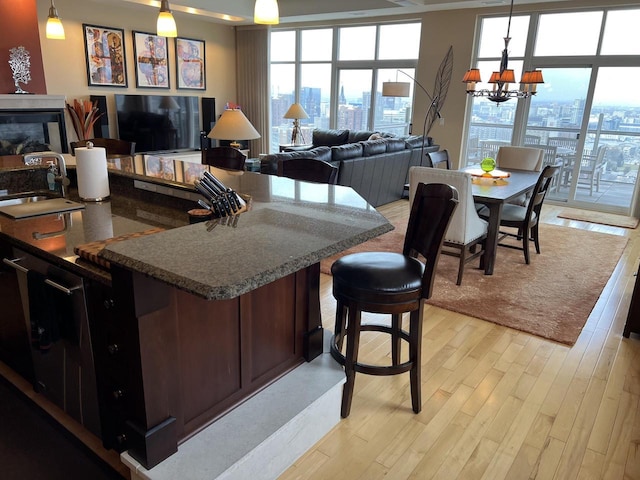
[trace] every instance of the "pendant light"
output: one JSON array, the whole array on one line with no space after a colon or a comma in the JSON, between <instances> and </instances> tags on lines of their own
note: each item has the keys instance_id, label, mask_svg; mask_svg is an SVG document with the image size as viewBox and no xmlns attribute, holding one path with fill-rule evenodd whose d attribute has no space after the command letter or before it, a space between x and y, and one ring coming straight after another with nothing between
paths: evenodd
<instances>
[{"instance_id":1,"label":"pendant light","mask_svg":"<svg viewBox=\"0 0 640 480\"><path fill-rule=\"evenodd\" d=\"M161 0L161 4L159 13L157 21L157 35L164 37L177 37L177 29L176 24L171 11L168 0Z\"/></svg>"},{"instance_id":2,"label":"pendant light","mask_svg":"<svg viewBox=\"0 0 640 480\"><path fill-rule=\"evenodd\" d=\"M277 0L256 0L254 8L254 22L257 24L261 24L274 25L279 24L279 9Z\"/></svg>"},{"instance_id":3,"label":"pendant light","mask_svg":"<svg viewBox=\"0 0 640 480\"><path fill-rule=\"evenodd\" d=\"M512 98L528 98L536 94L537 85L544 83L541 71L536 69L523 72L521 79L519 88L510 89L510 85L515 85L515 77L513 69L508 69L508 46L511 39L510 34L510 29L513 11L513 0L511 0L506 36L504 38L504 48L501 55L500 70L492 73L488 83L493 85L492 90L486 89L476 90L476 84L481 82L481 78L479 69L475 68L470 69L466 72L462 81L467 85L466 90L467 94L473 97L485 97L489 100L498 104L507 101Z\"/></svg>"},{"instance_id":4,"label":"pendant light","mask_svg":"<svg viewBox=\"0 0 640 480\"><path fill-rule=\"evenodd\" d=\"M51 39L58 39L65 40L65 34L64 29L53 0L51 0L51 5L49 11L48 19L46 25L46 38Z\"/></svg>"}]
</instances>

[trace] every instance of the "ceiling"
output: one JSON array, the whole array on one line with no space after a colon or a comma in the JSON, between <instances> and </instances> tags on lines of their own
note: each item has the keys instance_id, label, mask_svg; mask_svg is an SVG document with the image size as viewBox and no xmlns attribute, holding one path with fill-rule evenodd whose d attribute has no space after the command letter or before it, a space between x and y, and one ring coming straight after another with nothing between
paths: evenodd
<instances>
[{"instance_id":1,"label":"ceiling","mask_svg":"<svg viewBox=\"0 0 640 480\"><path fill-rule=\"evenodd\" d=\"M278 0L281 24L303 22L354 19L361 17L389 16L421 13L431 11L471 8L479 8L492 7L509 4L509 0ZM253 8L255 0L170 0L170 7L178 19L181 14L194 14L215 22L240 25L253 23ZM117 2L140 6L140 8L159 7L159 0L94 0L112 4ZM517 0L516 5L543 3L555 0Z\"/></svg>"}]
</instances>

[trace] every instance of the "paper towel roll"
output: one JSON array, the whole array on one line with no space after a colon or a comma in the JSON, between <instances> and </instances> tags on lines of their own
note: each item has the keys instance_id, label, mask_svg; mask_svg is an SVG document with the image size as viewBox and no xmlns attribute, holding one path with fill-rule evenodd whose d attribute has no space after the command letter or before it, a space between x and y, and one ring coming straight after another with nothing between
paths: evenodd
<instances>
[{"instance_id":1,"label":"paper towel roll","mask_svg":"<svg viewBox=\"0 0 640 480\"><path fill-rule=\"evenodd\" d=\"M78 193L81 199L85 201L100 201L108 198L110 194L106 156L106 150L102 147L77 147L75 151L78 188Z\"/></svg>"}]
</instances>

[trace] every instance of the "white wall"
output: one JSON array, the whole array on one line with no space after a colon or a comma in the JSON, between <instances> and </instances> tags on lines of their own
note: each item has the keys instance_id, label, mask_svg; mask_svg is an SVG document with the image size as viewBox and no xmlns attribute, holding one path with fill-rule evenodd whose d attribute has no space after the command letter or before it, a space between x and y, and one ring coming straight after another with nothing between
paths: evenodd
<instances>
[{"instance_id":1,"label":"white wall","mask_svg":"<svg viewBox=\"0 0 640 480\"><path fill-rule=\"evenodd\" d=\"M216 111L220 114L226 102L235 102L236 88L235 66L236 62L235 29L231 26L200 20L195 16L173 11L180 37L204 40L206 44L206 90L177 90L174 40L169 38L170 89L136 88L132 31L154 32L156 27L157 9L119 2L115 8L106 3L83 0L55 0L56 6L65 28L66 40L50 40L45 38L45 26L51 0L37 0L38 19L47 91L51 95L65 95L68 101L87 98L91 95L107 95L111 136L116 137L116 118L114 94L119 93L142 94L168 94L216 97ZM104 87L88 86L82 23L123 29L125 33L125 50L128 87ZM76 137L68 121L69 141L74 141Z\"/></svg>"}]
</instances>

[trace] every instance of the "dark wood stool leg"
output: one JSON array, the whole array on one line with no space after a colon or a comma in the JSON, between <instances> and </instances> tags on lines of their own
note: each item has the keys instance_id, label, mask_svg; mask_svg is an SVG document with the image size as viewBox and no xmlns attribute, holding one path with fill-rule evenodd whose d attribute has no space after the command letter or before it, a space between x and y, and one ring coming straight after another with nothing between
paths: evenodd
<instances>
[{"instance_id":1,"label":"dark wood stool leg","mask_svg":"<svg viewBox=\"0 0 640 480\"><path fill-rule=\"evenodd\" d=\"M409 353L412 364L410 372L410 381L412 404L413 411L418 414L421 410L421 349L423 312L424 304L420 301L420 308L410 313L410 332Z\"/></svg>"},{"instance_id":2,"label":"dark wood stool leg","mask_svg":"<svg viewBox=\"0 0 640 480\"><path fill-rule=\"evenodd\" d=\"M351 406L355 380L355 363L357 362L358 354L360 332L361 312L356 306L349 305L348 309L347 340L347 346L345 362L345 367L346 381L343 388L342 404L341 409L341 415L344 419L349 415Z\"/></svg>"},{"instance_id":3,"label":"dark wood stool leg","mask_svg":"<svg viewBox=\"0 0 640 480\"><path fill-rule=\"evenodd\" d=\"M392 325L391 342L392 364L396 365L400 364L401 346L401 338L399 334L402 327L402 314L392 314Z\"/></svg>"},{"instance_id":4,"label":"dark wood stool leg","mask_svg":"<svg viewBox=\"0 0 640 480\"><path fill-rule=\"evenodd\" d=\"M334 333L336 340L336 345L339 351L342 349L343 342L345 329L345 324L347 311L347 307L339 299L336 306L336 315L335 320Z\"/></svg>"}]
</instances>

